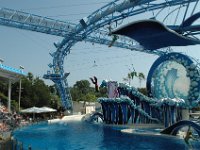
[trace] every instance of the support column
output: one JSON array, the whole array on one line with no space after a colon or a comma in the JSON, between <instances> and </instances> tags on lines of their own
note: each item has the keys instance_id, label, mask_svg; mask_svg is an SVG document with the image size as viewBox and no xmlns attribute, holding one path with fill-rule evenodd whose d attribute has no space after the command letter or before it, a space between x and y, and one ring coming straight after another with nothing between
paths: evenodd
<instances>
[{"instance_id":1,"label":"support column","mask_svg":"<svg viewBox=\"0 0 200 150\"><path fill-rule=\"evenodd\" d=\"M8 85L8 105L7 103L8 112L11 112L11 80L9 78Z\"/></svg>"},{"instance_id":2,"label":"support column","mask_svg":"<svg viewBox=\"0 0 200 150\"><path fill-rule=\"evenodd\" d=\"M18 98L19 102L18 101L19 109L18 107L19 111L20 113L20 107L21 95L21 78L19 81L19 100Z\"/></svg>"}]
</instances>

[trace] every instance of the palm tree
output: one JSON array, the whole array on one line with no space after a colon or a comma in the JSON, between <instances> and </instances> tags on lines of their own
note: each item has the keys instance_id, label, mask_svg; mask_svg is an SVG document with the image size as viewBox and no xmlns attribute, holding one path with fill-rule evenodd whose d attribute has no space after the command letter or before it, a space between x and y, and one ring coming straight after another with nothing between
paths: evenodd
<instances>
[{"instance_id":1,"label":"palm tree","mask_svg":"<svg viewBox=\"0 0 200 150\"><path fill-rule=\"evenodd\" d=\"M131 80L132 78L131 73L128 73L127 78L129 82L129 86L131 84Z\"/></svg>"},{"instance_id":2,"label":"palm tree","mask_svg":"<svg viewBox=\"0 0 200 150\"><path fill-rule=\"evenodd\" d=\"M141 71L138 75L140 87L141 88L142 79L143 80L145 80L145 76Z\"/></svg>"},{"instance_id":3,"label":"palm tree","mask_svg":"<svg viewBox=\"0 0 200 150\"><path fill-rule=\"evenodd\" d=\"M130 72L128 73L126 78L123 78L124 81L128 81L130 86L131 84L131 80L133 80L135 76L136 77L137 77L137 73L134 68L133 65L134 64L130 64L132 65L132 69L133 70L129 69Z\"/></svg>"},{"instance_id":4,"label":"palm tree","mask_svg":"<svg viewBox=\"0 0 200 150\"><path fill-rule=\"evenodd\" d=\"M32 82L34 78L33 74L30 72L29 71L27 76L28 80Z\"/></svg>"},{"instance_id":5,"label":"palm tree","mask_svg":"<svg viewBox=\"0 0 200 150\"><path fill-rule=\"evenodd\" d=\"M133 80L135 76L136 78L137 76L137 72L135 70L133 71L129 73L128 73L126 78L123 78L124 81L128 81L129 85L131 85L131 80Z\"/></svg>"},{"instance_id":6,"label":"palm tree","mask_svg":"<svg viewBox=\"0 0 200 150\"><path fill-rule=\"evenodd\" d=\"M132 81L134 77L137 77L137 72L135 70L130 73L131 77Z\"/></svg>"}]
</instances>

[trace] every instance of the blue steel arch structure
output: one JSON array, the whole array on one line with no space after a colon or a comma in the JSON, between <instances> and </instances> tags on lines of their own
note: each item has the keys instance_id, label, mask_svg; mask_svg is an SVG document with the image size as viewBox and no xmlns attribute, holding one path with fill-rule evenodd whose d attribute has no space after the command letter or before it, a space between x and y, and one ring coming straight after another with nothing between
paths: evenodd
<instances>
[{"instance_id":1,"label":"blue steel arch structure","mask_svg":"<svg viewBox=\"0 0 200 150\"><path fill-rule=\"evenodd\" d=\"M87 17L87 20L82 19L78 25L76 25L74 33L71 34L70 38L68 37L64 38L62 42L58 45L57 46L57 50L54 54L53 65L53 69L57 71L58 68L59 72L59 73L61 77L63 76L64 72L63 68L63 64L64 58L72 46L77 42L74 38L77 34L81 33L84 39L85 38L89 35L89 34L97 29L102 27L115 21L117 21L126 17L138 14L146 11L147 7L150 11L150 9L158 9L160 7L165 6L171 2L171 6L172 5L182 4L187 1L164 1L164 2L157 5L148 5L152 2L151 0L145 1L124 1L121 3L117 4L117 3L122 1L117 0L113 2L112 2L98 10L94 12L94 13ZM122 13L125 10L138 5L144 5L142 8L139 8L135 10L133 10L127 13ZM121 13L120 14L115 16L112 14L117 11ZM112 15L112 17L108 17L108 19L104 18L110 15ZM145 5L144 4L148 4L145 10ZM151 6L155 6L153 7L151 8ZM69 105L68 105L68 106L72 107ZM188 0L187 3L189 2ZM61 85L63 84L58 84Z\"/></svg>"},{"instance_id":2,"label":"blue steel arch structure","mask_svg":"<svg viewBox=\"0 0 200 150\"><path fill-rule=\"evenodd\" d=\"M198 0L158 0L160 1L152 0L114 0L91 14L87 17L80 20L80 21L77 25L69 22L65 22L22 12L3 8L0 9L0 24L13 27L49 34L65 37L60 43L55 43L56 51L50 54L53 58L53 63L48 65L54 71L52 72L48 71L43 78L50 79L55 82L60 92L61 97L63 105L66 109L72 109L72 102L68 86L67 79L68 74L64 72L63 63L64 65L64 59L68 54L72 46L78 42L83 40L95 43L103 44L108 45L112 42L112 37L110 37L108 31L102 32L100 31L104 26L109 25L123 19L140 14L151 11L158 11L157 15L166 8L171 7L185 8L185 14L182 20L184 23L188 9L191 3L194 3L193 13L198 3ZM133 40L128 39L124 37L120 37L113 45L114 46L147 53L151 54L162 55L168 52L168 49L150 50L146 49L137 43ZM199 26L183 26L180 31L190 31L190 35L198 33ZM170 25L169 27L174 30L180 30L180 25ZM190 20L195 20L199 18L198 14L196 17Z\"/></svg>"},{"instance_id":3,"label":"blue steel arch structure","mask_svg":"<svg viewBox=\"0 0 200 150\"><path fill-rule=\"evenodd\" d=\"M74 38L77 34L81 33L83 36L83 38L85 38L92 32L97 29L102 27L115 21L117 21L129 16L135 15L139 13L145 12L147 9L150 10L154 10L167 5L178 5L191 2L192 1L165 1L162 3L151 5L152 0L142 1L129 1L131 0L123 1L117 0L113 2L112 2L98 10L93 13L84 20L84 19L80 20L80 22L75 28L74 33L70 34L70 38L68 37L64 38L62 42L58 45L57 51L54 53L53 66L53 67L55 71L58 67L59 68L59 72L61 76L64 74L63 65L64 58L72 46L77 42ZM123 11L133 7L140 6L140 5L144 6L135 10L133 9L127 13L123 13ZM113 12L120 12L120 14L115 16ZM108 16L111 15L110 17Z\"/></svg>"}]
</instances>

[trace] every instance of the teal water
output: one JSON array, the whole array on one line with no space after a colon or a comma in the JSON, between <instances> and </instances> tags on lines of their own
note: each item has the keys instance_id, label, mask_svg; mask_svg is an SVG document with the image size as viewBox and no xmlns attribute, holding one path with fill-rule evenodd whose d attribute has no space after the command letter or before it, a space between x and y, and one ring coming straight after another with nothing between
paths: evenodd
<instances>
[{"instance_id":1,"label":"teal water","mask_svg":"<svg viewBox=\"0 0 200 150\"><path fill-rule=\"evenodd\" d=\"M65 123L55 123L51 124L43 123L38 124L29 126L15 131L13 135L17 140L23 142L24 149L28 149L29 146L31 146L33 150L183 150L188 149L183 140L177 138L166 136L154 136L149 135L145 136L144 134L129 134L121 132L119 128L101 125L97 125L83 122L69 122ZM193 148L198 150L199 145ZM145 130L142 131L145 132Z\"/></svg>"}]
</instances>

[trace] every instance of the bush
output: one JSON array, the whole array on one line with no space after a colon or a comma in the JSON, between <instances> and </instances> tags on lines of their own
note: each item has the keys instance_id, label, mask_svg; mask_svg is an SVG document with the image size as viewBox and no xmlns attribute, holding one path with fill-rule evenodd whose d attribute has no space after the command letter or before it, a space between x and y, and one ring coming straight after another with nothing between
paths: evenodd
<instances>
[{"instance_id":1,"label":"bush","mask_svg":"<svg viewBox=\"0 0 200 150\"><path fill-rule=\"evenodd\" d=\"M0 93L0 101L3 105L7 105L7 97L2 93Z\"/></svg>"}]
</instances>

